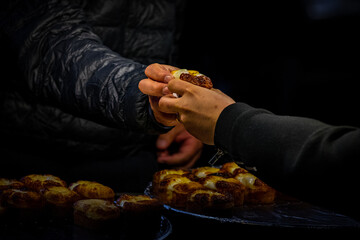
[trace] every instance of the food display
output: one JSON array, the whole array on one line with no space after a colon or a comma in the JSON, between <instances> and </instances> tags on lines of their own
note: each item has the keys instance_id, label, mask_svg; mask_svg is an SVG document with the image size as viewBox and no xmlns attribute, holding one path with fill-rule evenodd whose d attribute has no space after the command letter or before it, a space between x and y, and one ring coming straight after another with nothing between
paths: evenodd
<instances>
[{"instance_id":1,"label":"food display","mask_svg":"<svg viewBox=\"0 0 360 240\"><path fill-rule=\"evenodd\" d=\"M69 184L57 176L46 174L32 174L19 179L0 178L0 223L5 230L13 224L15 231L20 226L35 226L42 230L42 224L47 224L49 228L66 226L80 234L94 230L116 236L120 233L129 236L140 233L142 239L150 234L168 235L171 230L171 223L163 215L168 213L172 216L193 217L223 223L270 225L302 227L307 226L320 228L335 223L341 226L360 226L345 216L318 208L309 204L293 199L288 199L254 175L234 162L230 162L218 167L207 166L190 169L164 169L154 173L152 181L143 193L116 193L109 187L98 182L83 180L75 181ZM316 225L312 219L317 219ZM289 218L297 220L291 222Z\"/></svg>"},{"instance_id":2,"label":"food display","mask_svg":"<svg viewBox=\"0 0 360 240\"><path fill-rule=\"evenodd\" d=\"M245 169L240 167L234 162L224 164L221 168L209 167L201 167L190 170L163 170L154 174L152 186L154 195L165 204L177 208L184 209L188 211L199 211L213 209L230 209L236 207L240 207L246 204L266 204L273 203L276 195L276 191Z\"/></svg>"},{"instance_id":3,"label":"food display","mask_svg":"<svg viewBox=\"0 0 360 240\"><path fill-rule=\"evenodd\" d=\"M84 228L97 230L104 229L117 224L123 224L127 217L136 216L142 218L143 215L159 224L160 215L162 207L162 203L156 199L140 194L120 194L115 202L115 194L113 189L98 182L93 181L81 180L74 182L69 185L62 179L56 176L49 174L30 174L18 180L14 179L0 178L0 216L4 218L15 218L28 223L40 220L53 219L67 219L75 224ZM158 228L160 226L153 226Z\"/></svg>"}]
</instances>

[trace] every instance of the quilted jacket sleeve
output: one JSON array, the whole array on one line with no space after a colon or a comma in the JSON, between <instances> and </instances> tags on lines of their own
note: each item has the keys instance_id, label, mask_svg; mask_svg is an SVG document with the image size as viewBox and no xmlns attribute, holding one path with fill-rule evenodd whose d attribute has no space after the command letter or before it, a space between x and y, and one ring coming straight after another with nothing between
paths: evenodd
<instances>
[{"instance_id":1,"label":"quilted jacket sleeve","mask_svg":"<svg viewBox=\"0 0 360 240\"><path fill-rule=\"evenodd\" d=\"M25 76L27 89L39 100L46 104L54 106L78 116L110 126L130 129L136 131L151 133L160 133L169 130L158 124L150 114L148 98L138 90L138 82L145 77L144 72L145 66L123 57L106 47L86 22L83 12L66 1L32 1L13 2L8 7L6 12L1 15L1 28L18 51L19 65Z\"/></svg>"}]
</instances>

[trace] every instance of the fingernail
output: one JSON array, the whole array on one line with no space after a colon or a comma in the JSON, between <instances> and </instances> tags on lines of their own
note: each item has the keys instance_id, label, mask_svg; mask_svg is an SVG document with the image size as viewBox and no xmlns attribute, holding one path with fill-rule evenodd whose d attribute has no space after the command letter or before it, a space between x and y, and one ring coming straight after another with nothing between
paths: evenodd
<instances>
[{"instance_id":1,"label":"fingernail","mask_svg":"<svg viewBox=\"0 0 360 240\"><path fill-rule=\"evenodd\" d=\"M167 86L163 88L162 93L164 95L166 95L171 94L171 93Z\"/></svg>"},{"instance_id":2,"label":"fingernail","mask_svg":"<svg viewBox=\"0 0 360 240\"><path fill-rule=\"evenodd\" d=\"M172 75L166 75L164 78L164 82L168 83L168 82L174 78Z\"/></svg>"}]
</instances>

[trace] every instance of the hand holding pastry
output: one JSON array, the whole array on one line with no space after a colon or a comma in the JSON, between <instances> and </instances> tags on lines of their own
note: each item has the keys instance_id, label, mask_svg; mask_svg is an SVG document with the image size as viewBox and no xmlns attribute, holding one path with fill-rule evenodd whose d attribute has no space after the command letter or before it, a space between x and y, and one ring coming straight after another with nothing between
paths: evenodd
<instances>
[{"instance_id":1,"label":"hand holding pastry","mask_svg":"<svg viewBox=\"0 0 360 240\"><path fill-rule=\"evenodd\" d=\"M191 134L200 140L204 143L212 145L214 144L214 136L216 123L222 111L228 106L236 102L233 99L223 93L219 90L206 88L197 86L188 82L176 79L172 79L168 84L168 87L171 92L175 93L181 97L176 98L171 95L167 95L161 98L159 102L159 110L169 114L177 114L177 118Z\"/></svg>"}]
</instances>

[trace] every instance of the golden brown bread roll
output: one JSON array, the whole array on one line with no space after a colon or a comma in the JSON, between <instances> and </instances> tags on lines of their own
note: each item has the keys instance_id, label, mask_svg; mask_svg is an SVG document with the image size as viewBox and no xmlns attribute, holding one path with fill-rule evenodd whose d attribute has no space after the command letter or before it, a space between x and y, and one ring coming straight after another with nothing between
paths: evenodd
<instances>
[{"instance_id":1,"label":"golden brown bread roll","mask_svg":"<svg viewBox=\"0 0 360 240\"><path fill-rule=\"evenodd\" d=\"M245 192L245 188L240 182L235 179L231 178L225 178L220 176L210 175L206 177L201 179L200 182L203 186L209 189L217 191L221 193L228 193L232 195L234 199L234 206L239 206L243 205L244 201Z\"/></svg>"},{"instance_id":2,"label":"golden brown bread roll","mask_svg":"<svg viewBox=\"0 0 360 240\"><path fill-rule=\"evenodd\" d=\"M50 186L62 186L66 187L67 186L65 181L56 176L49 174L29 174L31 175L24 176L21 180L27 188L33 190L37 192L39 192L43 189Z\"/></svg>"},{"instance_id":3,"label":"golden brown bread roll","mask_svg":"<svg viewBox=\"0 0 360 240\"><path fill-rule=\"evenodd\" d=\"M101 229L107 227L113 226L112 224L119 218L120 214L120 210L112 201L108 201L103 199L84 199L78 201L74 203L74 223L77 225L82 226L86 228L93 229Z\"/></svg>"},{"instance_id":4,"label":"golden brown bread roll","mask_svg":"<svg viewBox=\"0 0 360 240\"><path fill-rule=\"evenodd\" d=\"M117 206L121 209L121 211L125 213L139 215L137 214L142 214L155 213L160 211L162 207L162 205L158 199L152 198L146 195L137 195L125 194L121 194L117 200L116 201Z\"/></svg>"},{"instance_id":5,"label":"golden brown bread roll","mask_svg":"<svg viewBox=\"0 0 360 240\"><path fill-rule=\"evenodd\" d=\"M164 179L160 182L160 186L156 196L164 203L174 207L185 208L188 196L192 192L198 189L205 189L200 183L192 181L188 178L180 175L175 174L171 174L164 177Z\"/></svg>"},{"instance_id":6,"label":"golden brown bread roll","mask_svg":"<svg viewBox=\"0 0 360 240\"><path fill-rule=\"evenodd\" d=\"M80 196L75 192L66 187L60 186L51 186L42 190L41 192L46 202L52 205L60 207L70 207L74 204L73 203L79 200L80 200Z\"/></svg>"},{"instance_id":7,"label":"golden brown bread roll","mask_svg":"<svg viewBox=\"0 0 360 240\"><path fill-rule=\"evenodd\" d=\"M21 182L15 179L0 178L0 192L7 189L20 189L24 187L24 183Z\"/></svg>"},{"instance_id":8,"label":"golden brown bread roll","mask_svg":"<svg viewBox=\"0 0 360 240\"><path fill-rule=\"evenodd\" d=\"M224 210L229 209L234 207L234 200L232 195L227 193L222 193L208 189L204 190L205 189L200 189L192 192L188 197L187 201L186 210L194 212L201 212L209 210Z\"/></svg>"},{"instance_id":9,"label":"golden brown bread roll","mask_svg":"<svg viewBox=\"0 0 360 240\"><path fill-rule=\"evenodd\" d=\"M275 199L276 195L276 191L272 188L266 184L254 175L249 172L245 169L240 167L234 162L225 163L221 168L221 171L227 172L235 179L244 185L245 189L245 193L244 202L248 204L266 204L273 203Z\"/></svg>"},{"instance_id":10,"label":"golden brown bread roll","mask_svg":"<svg viewBox=\"0 0 360 240\"><path fill-rule=\"evenodd\" d=\"M14 208L25 209L29 209L42 208L44 205L44 200L40 194L36 192L27 190L13 189L8 189L3 191L2 195L2 201L5 206L8 206Z\"/></svg>"},{"instance_id":11,"label":"golden brown bread roll","mask_svg":"<svg viewBox=\"0 0 360 240\"><path fill-rule=\"evenodd\" d=\"M80 180L71 184L70 183L69 189L76 192L77 193L83 198L94 199L104 199L113 201L114 199L115 194L113 190L111 188L97 182L92 181L88 181Z\"/></svg>"}]
</instances>

